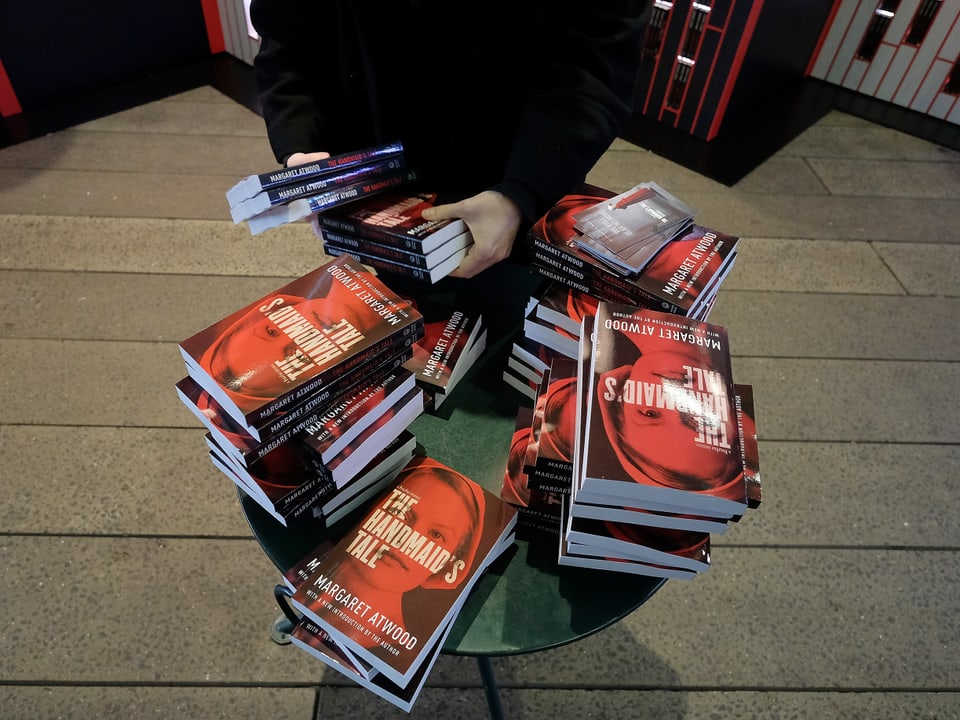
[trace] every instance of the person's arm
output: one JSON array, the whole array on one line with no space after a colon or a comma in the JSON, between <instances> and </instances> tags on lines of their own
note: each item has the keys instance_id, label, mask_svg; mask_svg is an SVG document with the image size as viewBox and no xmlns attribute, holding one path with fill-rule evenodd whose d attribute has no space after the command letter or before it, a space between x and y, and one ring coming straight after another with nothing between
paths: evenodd
<instances>
[{"instance_id":1,"label":"person's arm","mask_svg":"<svg viewBox=\"0 0 960 720\"><path fill-rule=\"evenodd\" d=\"M251 19L261 38L261 45L253 63L258 94L270 144L279 163L286 165L293 153L307 153L330 149L325 134L325 118L321 102L324 90L329 92L331 84L323 71L331 72L331 63L323 61L321 49L332 52L335 21L331 12L327 18L322 17L322 7L336 4L303 2L299 0L253 0L251 4Z\"/></svg>"},{"instance_id":2,"label":"person's arm","mask_svg":"<svg viewBox=\"0 0 960 720\"><path fill-rule=\"evenodd\" d=\"M431 220L458 216L466 221L475 241L467 257L451 275L469 278L510 255L519 228L525 223L531 223L583 179L624 126L632 112L642 39L648 12L649 0L594 0L552 3L542 0L531 14L541 26L526 81L530 84L502 181L484 192L457 203L440 206L424 216Z\"/></svg>"}]
</instances>

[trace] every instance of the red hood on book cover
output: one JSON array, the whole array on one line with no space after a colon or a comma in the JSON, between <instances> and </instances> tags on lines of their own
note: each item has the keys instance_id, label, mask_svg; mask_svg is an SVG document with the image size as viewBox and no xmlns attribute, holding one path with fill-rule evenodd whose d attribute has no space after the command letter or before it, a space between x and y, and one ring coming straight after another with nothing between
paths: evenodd
<instances>
[{"instance_id":1,"label":"red hood on book cover","mask_svg":"<svg viewBox=\"0 0 960 720\"><path fill-rule=\"evenodd\" d=\"M480 486L473 482L467 482L464 477L449 467L429 457L418 457L411 461L398 476L395 486L402 486L406 480L415 474L423 471L444 473L456 482L456 489L460 494L471 516L472 531L457 555L464 564L464 570L457 575L457 579L454 583L446 582L443 572L435 573L420 586L425 589L436 589L451 590L460 586L475 570L474 566L477 552L481 542L484 527L485 499Z\"/></svg>"},{"instance_id":2,"label":"red hood on book cover","mask_svg":"<svg viewBox=\"0 0 960 720\"><path fill-rule=\"evenodd\" d=\"M691 441L696 429L680 409L667 409L660 411L638 409L637 423L628 423L620 396L607 400L600 388L607 387L607 381L612 381L614 387L622 388L636 371L636 364L615 368L603 374L594 389L595 401L600 409L608 443L625 472L638 483L659 485L695 492L704 492L737 500L742 499L745 491L742 460L733 452L724 454L709 448L698 447ZM678 424L667 430L663 437L652 442L649 436L667 413L673 414ZM736 417L728 418L730 438L737 438ZM635 446L645 444L655 453L655 457L641 457L641 451ZM637 338L628 334L631 340L639 347ZM664 373L661 378L665 386L669 384ZM647 349L648 358L658 354Z\"/></svg>"},{"instance_id":3,"label":"red hood on book cover","mask_svg":"<svg viewBox=\"0 0 960 720\"><path fill-rule=\"evenodd\" d=\"M356 312L356 295L327 275L323 278L330 286L320 297L307 298L279 293L272 295L232 323L213 341L200 358L200 365L222 384L229 396L243 410L253 409L280 396L294 387L275 366L276 362L294 358L299 352L294 344L267 316L267 309L289 307L297 310L316 326L331 327L344 319L365 335L376 327L378 317L373 313ZM311 368L309 377L333 362Z\"/></svg>"}]
</instances>

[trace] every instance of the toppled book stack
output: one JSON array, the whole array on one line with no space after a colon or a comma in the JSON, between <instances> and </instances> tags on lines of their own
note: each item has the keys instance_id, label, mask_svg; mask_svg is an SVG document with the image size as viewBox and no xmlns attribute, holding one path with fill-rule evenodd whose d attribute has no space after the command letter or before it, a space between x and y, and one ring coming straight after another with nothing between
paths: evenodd
<instances>
[{"instance_id":1,"label":"toppled book stack","mask_svg":"<svg viewBox=\"0 0 960 720\"><path fill-rule=\"evenodd\" d=\"M584 317L577 358L556 357L543 377L529 422L514 435L513 461L505 474L502 496L520 507L519 533L535 532L559 545L558 564L675 578L691 578L710 567L710 533L721 533L760 502L759 456L751 386L733 383L726 332L723 327L639 307L600 302L595 315Z\"/></svg>"},{"instance_id":2,"label":"toppled book stack","mask_svg":"<svg viewBox=\"0 0 960 720\"><path fill-rule=\"evenodd\" d=\"M406 711L411 709L469 593L486 569L513 544L516 510L472 480L430 457L416 456L400 472L393 484L374 501L356 524L351 522L340 540L323 544L285 573L286 595L292 608L301 615L290 636L293 643L342 674Z\"/></svg>"},{"instance_id":3,"label":"toppled book stack","mask_svg":"<svg viewBox=\"0 0 960 720\"><path fill-rule=\"evenodd\" d=\"M402 143L394 142L333 156L301 165L248 176L237 183L226 192L233 223L247 222L251 234L255 235L284 224L298 221L320 212L404 186L416 180L418 176L416 169L407 168Z\"/></svg>"},{"instance_id":4,"label":"toppled book stack","mask_svg":"<svg viewBox=\"0 0 960 720\"><path fill-rule=\"evenodd\" d=\"M211 462L280 522L339 518L386 484L412 456L416 441L406 428L424 411L425 395L412 371L402 366L414 357L414 346L424 336L424 317L408 302L353 259L343 255L234 312L179 344L188 375L176 385L180 398L208 430L206 440Z\"/></svg>"},{"instance_id":5,"label":"toppled book stack","mask_svg":"<svg viewBox=\"0 0 960 720\"><path fill-rule=\"evenodd\" d=\"M437 195L409 190L399 190L374 197L364 198L345 206L324 211L319 217L325 251L330 255L349 254L378 271L434 284L460 265L473 242L472 236L463 220L425 220L421 212L435 204Z\"/></svg>"},{"instance_id":6,"label":"toppled book stack","mask_svg":"<svg viewBox=\"0 0 960 720\"><path fill-rule=\"evenodd\" d=\"M543 275L572 288L603 300L639 306L705 320L721 284L736 260L738 238L695 223L693 210L654 183L642 183L619 195L593 185L583 185L576 192L566 195L532 226L526 236L532 265Z\"/></svg>"}]
</instances>

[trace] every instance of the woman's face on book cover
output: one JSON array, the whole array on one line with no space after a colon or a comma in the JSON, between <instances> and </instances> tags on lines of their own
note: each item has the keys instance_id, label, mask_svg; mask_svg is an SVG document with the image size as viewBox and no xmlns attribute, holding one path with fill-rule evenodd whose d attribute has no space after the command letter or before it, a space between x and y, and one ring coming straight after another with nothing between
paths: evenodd
<instances>
[{"instance_id":1,"label":"woman's face on book cover","mask_svg":"<svg viewBox=\"0 0 960 720\"><path fill-rule=\"evenodd\" d=\"M420 501L404 512L403 521L413 530L458 558L475 530L476 517L466 504L464 496L454 487L446 483L439 483L429 476L429 470L420 470L403 479L402 487L409 493L423 498L429 492L429 500ZM371 585L385 591L402 593L422 586L435 574L428 567L396 549L392 548L378 556L374 569L363 564L362 569ZM449 567L447 563L437 574L446 573ZM460 572L461 576L470 568Z\"/></svg>"},{"instance_id":2,"label":"woman's face on book cover","mask_svg":"<svg viewBox=\"0 0 960 720\"><path fill-rule=\"evenodd\" d=\"M654 348L643 353L633 365L619 367L602 375L596 391L610 440L631 466L628 470L640 470L649 478L664 485L692 490L703 490L721 485L739 473L736 446L729 450L702 441L705 425L710 426L711 432L732 442L738 438L735 417L717 415L708 403L690 402L688 367L698 367L702 360L699 355L685 348L662 350ZM661 392L672 399L678 407L659 407L654 398Z\"/></svg>"},{"instance_id":3,"label":"woman's face on book cover","mask_svg":"<svg viewBox=\"0 0 960 720\"><path fill-rule=\"evenodd\" d=\"M257 397L276 397L290 388L289 383L276 368L275 363L289 362L291 358L304 363L310 362L307 356L303 355L291 338L284 332L258 306L230 328L220 339L210 357L210 371L223 385L236 392ZM283 304L276 307L291 307L317 328L330 328L345 320L363 333L374 325L370 315L358 313L356 297L337 282L333 282L327 295L317 298L282 296Z\"/></svg>"}]
</instances>

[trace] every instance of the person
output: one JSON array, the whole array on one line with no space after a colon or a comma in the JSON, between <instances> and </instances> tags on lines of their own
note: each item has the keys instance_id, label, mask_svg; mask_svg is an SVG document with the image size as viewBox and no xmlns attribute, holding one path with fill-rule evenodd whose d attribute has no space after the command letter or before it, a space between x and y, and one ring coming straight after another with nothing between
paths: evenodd
<instances>
[{"instance_id":1,"label":"person","mask_svg":"<svg viewBox=\"0 0 960 720\"><path fill-rule=\"evenodd\" d=\"M512 254L517 235L581 181L617 135L631 115L649 0L605 0L450 3L425 0L368 0L325 2L310 0L252 0L250 17L262 41L253 65L270 145L278 161L288 166L389 141L402 140L410 165L419 168L423 181L441 191L443 203L428 212L428 219L463 218L475 242L452 277L470 278Z\"/></svg>"}]
</instances>

